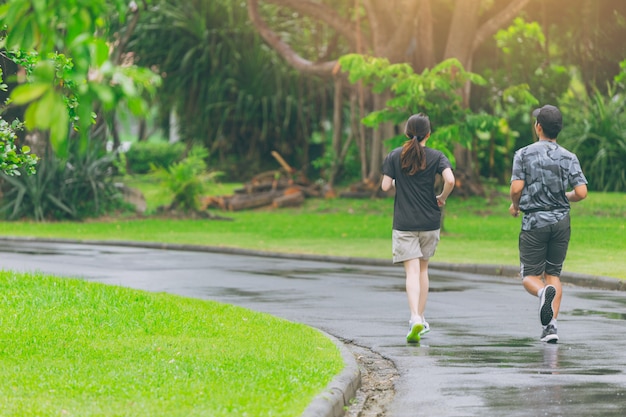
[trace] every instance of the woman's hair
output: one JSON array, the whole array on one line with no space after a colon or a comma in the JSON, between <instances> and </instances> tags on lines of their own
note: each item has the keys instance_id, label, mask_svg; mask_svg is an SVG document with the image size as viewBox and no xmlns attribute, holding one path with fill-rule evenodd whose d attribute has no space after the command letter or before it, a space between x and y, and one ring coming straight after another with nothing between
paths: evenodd
<instances>
[{"instance_id":1,"label":"woman's hair","mask_svg":"<svg viewBox=\"0 0 626 417\"><path fill-rule=\"evenodd\" d=\"M409 139L404 143L400 158L401 166L402 170L409 175L413 175L418 172L426 168L426 163L425 152L420 143L427 137L431 130L430 120L427 115L421 113L412 115L407 121L405 128L405 134Z\"/></svg>"}]
</instances>

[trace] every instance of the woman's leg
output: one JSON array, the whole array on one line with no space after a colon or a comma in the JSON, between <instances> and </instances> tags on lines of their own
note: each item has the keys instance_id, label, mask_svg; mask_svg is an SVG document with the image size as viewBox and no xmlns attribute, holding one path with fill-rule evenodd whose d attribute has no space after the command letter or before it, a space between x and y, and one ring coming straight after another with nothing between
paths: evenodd
<instances>
[{"instance_id":1,"label":"woman's leg","mask_svg":"<svg viewBox=\"0 0 626 417\"><path fill-rule=\"evenodd\" d=\"M419 284L420 288L418 309L418 313L422 321L424 321L424 313L426 306L429 290L429 285L428 260L420 259L419 262L420 271L419 274Z\"/></svg>"},{"instance_id":2,"label":"woman's leg","mask_svg":"<svg viewBox=\"0 0 626 417\"><path fill-rule=\"evenodd\" d=\"M422 307L422 314L425 306L425 298L424 301L424 306L421 305L422 300L421 281L421 260L416 258L410 260L404 261L404 265L406 276L406 290L411 316L410 320L412 323L417 322L421 322L422 320L420 312L420 307Z\"/></svg>"}]
</instances>

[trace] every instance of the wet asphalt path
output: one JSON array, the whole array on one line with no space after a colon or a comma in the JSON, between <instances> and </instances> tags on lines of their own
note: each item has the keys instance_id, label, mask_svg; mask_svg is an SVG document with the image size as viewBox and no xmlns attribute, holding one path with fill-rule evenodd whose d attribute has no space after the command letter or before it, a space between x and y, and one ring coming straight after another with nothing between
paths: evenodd
<instances>
[{"instance_id":1,"label":"wet asphalt path","mask_svg":"<svg viewBox=\"0 0 626 417\"><path fill-rule=\"evenodd\" d=\"M27 242L0 242L0 268L21 271L37 271L153 291L161 291L234 304L309 325L377 352L394 362L400 374L395 384L396 396L387 413L389 417L443 416L625 416L626 409L626 292L599 290L567 286L559 319L560 344L549 345L539 342L538 301L526 293L517 279L431 270L431 292L426 314L432 329L419 346L405 344L408 315L402 268L367 266L301 260L125 247Z\"/></svg>"}]
</instances>

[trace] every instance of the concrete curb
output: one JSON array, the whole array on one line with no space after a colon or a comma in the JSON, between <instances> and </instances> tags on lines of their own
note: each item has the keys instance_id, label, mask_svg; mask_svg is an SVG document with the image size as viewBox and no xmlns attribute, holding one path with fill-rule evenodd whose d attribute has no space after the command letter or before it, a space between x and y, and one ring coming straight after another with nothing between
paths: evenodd
<instances>
[{"instance_id":1,"label":"concrete curb","mask_svg":"<svg viewBox=\"0 0 626 417\"><path fill-rule=\"evenodd\" d=\"M330 382L321 394L318 394L305 410L301 417L341 417L345 415L345 408L355 396L361 384L361 373L357 362L354 356L345 346L342 342L333 336L320 330L325 336L335 343L340 350L345 364L344 370Z\"/></svg>"},{"instance_id":2,"label":"concrete curb","mask_svg":"<svg viewBox=\"0 0 626 417\"><path fill-rule=\"evenodd\" d=\"M132 247L169 250L205 252L288 259L294 259L338 263L389 267L394 265L388 260L352 257L339 257L320 255L305 255L213 246L123 241L106 241L42 238L0 237L0 241L17 241L74 244ZM317 329L334 342L341 352L345 365L344 370L330 382L323 392L316 397L305 410L301 417L341 417L345 415L345 408L356 395L357 391L361 384L361 372L355 358L342 342L333 336ZM509 277L519 279L519 268L508 265L453 264L430 262L430 268L435 269L484 275ZM602 276L596 276L564 272L561 278L562 282L584 287L625 291L626 287L626 280Z\"/></svg>"}]
</instances>

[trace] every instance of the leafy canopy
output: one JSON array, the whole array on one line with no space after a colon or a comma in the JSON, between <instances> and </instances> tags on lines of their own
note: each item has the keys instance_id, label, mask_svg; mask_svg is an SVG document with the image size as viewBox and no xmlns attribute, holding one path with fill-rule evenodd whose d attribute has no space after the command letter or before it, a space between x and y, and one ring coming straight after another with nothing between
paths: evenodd
<instances>
[{"instance_id":1,"label":"leafy canopy","mask_svg":"<svg viewBox=\"0 0 626 417\"><path fill-rule=\"evenodd\" d=\"M456 142L468 148L471 143L471 136L466 130L471 124L467 123L470 112L464 105L460 91L467 82L481 85L486 82L479 75L466 71L457 59L448 59L429 69L425 69L421 74L416 74L410 65L404 63L392 64L386 59L353 54L342 56L339 61L341 68L349 73L349 80L353 83L360 81L371 87L374 93L390 92L391 96L384 109L371 112L362 121L366 126L375 127L386 122L401 124L412 114L420 112L427 114L436 129L433 129L431 146L444 152L454 162L452 150ZM394 146L407 139L402 135L398 135L389 142ZM484 115L483 119L489 116Z\"/></svg>"},{"instance_id":2,"label":"leafy canopy","mask_svg":"<svg viewBox=\"0 0 626 417\"><path fill-rule=\"evenodd\" d=\"M21 84L11 92L10 102L15 105L26 105L24 125L30 130L38 129L50 132L51 143L57 152L64 152L61 146L66 142L71 124L80 134L81 138L85 139L94 120L93 110L94 104L100 104L105 109L112 109L124 101L132 112L139 115L147 109L143 93L154 94L160 78L148 70L130 65L118 65L110 59L113 46L107 42L110 27L108 17L124 20L129 10L125 0L67 0L50 2L43 0L9 0L0 6L0 25L5 35L0 41L0 48L8 50L8 58L26 68L27 80L14 80Z\"/></svg>"}]
</instances>

